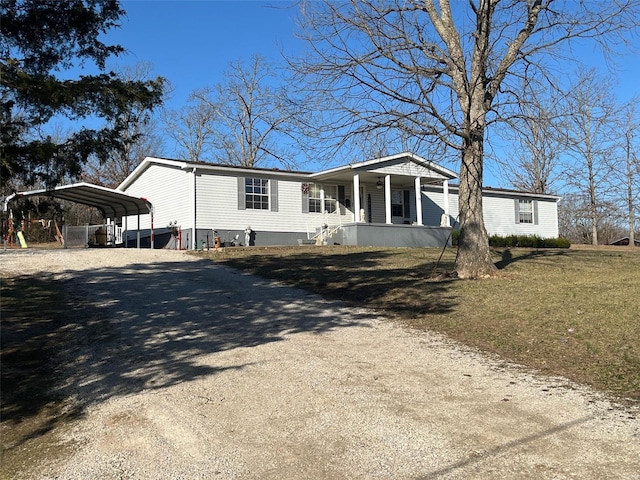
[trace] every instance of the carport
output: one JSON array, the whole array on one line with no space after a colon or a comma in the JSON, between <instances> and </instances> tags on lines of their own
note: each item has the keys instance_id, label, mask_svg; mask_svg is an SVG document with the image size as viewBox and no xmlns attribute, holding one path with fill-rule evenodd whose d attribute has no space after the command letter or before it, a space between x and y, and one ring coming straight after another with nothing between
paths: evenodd
<instances>
[{"instance_id":1,"label":"carport","mask_svg":"<svg viewBox=\"0 0 640 480\"><path fill-rule=\"evenodd\" d=\"M78 203L97 208L102 214L104 218L122 219L125 238L125 247L128 229L125 220L130 216L137 216L138 221L137 236L137 247L140 248L140 215L151 214L151 248L154 249L153 205L145 198L132 196L122 192L104 187L87 183L78 183L70 185L60 186L53 189L44 189L15 193L5 198L3 209L7 212L9 202L14 199L37 196L44 196Z\"/></svg>"}]
</instances>

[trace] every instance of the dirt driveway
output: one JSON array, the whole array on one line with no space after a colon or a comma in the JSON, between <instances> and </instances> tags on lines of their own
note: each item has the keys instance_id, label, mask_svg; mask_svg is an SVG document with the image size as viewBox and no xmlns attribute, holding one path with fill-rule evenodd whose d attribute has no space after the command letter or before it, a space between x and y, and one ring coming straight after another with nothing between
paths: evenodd
<instances>
[{"instance_id":1,"label":"dirt driveway","mask_svg":"<svg viewBox=\"0 0 640 480\"><path fill-rule=\"evenodd\" d=\"M68 479L375 479L569 479L640 479L640 420L586 389L569 386L565 380L539 377L465 349L436 335L406 330L380 318L372 311L352 308L174 251L100 250L4 252L0 257L3 275L54 275L60 287L76 292L88 319L99 320L91 342L79 341L60 354L65 367L58 390L84 409L83 415L56 429L56 448L63 453L13 478ZM28 453L31 438L18 447Z\"/></svg>"}]
</instances>

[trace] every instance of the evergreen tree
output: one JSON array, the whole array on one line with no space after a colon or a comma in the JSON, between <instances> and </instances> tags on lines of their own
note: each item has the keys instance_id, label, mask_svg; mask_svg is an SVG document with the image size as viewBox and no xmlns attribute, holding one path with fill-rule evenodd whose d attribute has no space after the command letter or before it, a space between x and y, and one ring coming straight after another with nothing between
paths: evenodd
<instances>
[{"instance_id":1,"label":"evergreen tree","mask_svg":"<svg viewBox=\"0 0 640 480\"><path fill-rule=\"evenodd\" d=\"M165 80L160 77L153 80L135 81L124 79L106 69L105 60L124 53L124 48L118 45L106 45L99 36L119 26L118 20L124 13L117 0L0 0L0 24L2 28L0 39L0 152L2 193L7 194L14 184L55 186L65 177L76 177L90 157L104 162L110 155L123 149L123 133L127 126L122 120L133 106L151 110L161 104ZM65 139L54 138L46 133L48 122L61 118L85 123ZM97 73L68 78L69 72L95 65ZM97 122L99 127L90 128Z\"/></svg>"}]
</instances>

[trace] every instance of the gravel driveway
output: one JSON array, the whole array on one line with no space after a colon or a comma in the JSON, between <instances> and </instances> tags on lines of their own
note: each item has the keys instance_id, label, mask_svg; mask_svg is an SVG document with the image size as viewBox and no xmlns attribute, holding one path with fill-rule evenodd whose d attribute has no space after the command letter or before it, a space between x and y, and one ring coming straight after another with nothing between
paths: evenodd
<instances>
[{"instance_id":1,"label":"gravel driveway","mask_svg":"<svg viewBox=\"0 0 640 480\"><path fill-rule=\"evenodd\" d=\"M85 415L59 430L60 446L69 452L64 458L39 466L34 478L49 479L376 479L569 479L640 479L640 420L589 390L569 385L566 380L534 376L521 369L475 353L434 334L411 331L377 317L374 311L353 308L174 251L92 249L88 250L10 251L0 254L0 265L4 274L38 275L51 274L91 304L86 318L99 318L100 341L74 347L66 356L65 381L58 388L85 408Z\"/></svg>"}]
</instances>

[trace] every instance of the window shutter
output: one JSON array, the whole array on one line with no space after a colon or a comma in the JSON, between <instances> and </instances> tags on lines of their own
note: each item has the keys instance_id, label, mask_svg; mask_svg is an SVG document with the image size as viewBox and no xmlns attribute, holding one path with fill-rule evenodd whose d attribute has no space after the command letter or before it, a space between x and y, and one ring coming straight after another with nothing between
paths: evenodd
<instances>
[{"instance_id":1,"label":"window shutter","mask_svg":"<svg viewBox=\"0 0 640 480\"><path fill-rule=\"evenodd\" d=\"M344 185L339 185L338 188L338 199L340 212L341 216L346 214L345 205L345 189Z\"/></svg>"},{"instance_id":2,"label":"window shutter","mask_svg":"<svg viewBox=\"0 0 640 480\"><path fill-rule=\"evenodd\" d=\"M411 204L410 199L410 194L409 190L404 190L404 217L405 219L409 219L411 218L411 214L410 205Z\"/></svg>"},{"instance_id":3,"label":"window shutter","mask_svg":"<svg viewBox=\"0 0 640 480\"><path fill-rule=\"evenodd\" d=\"M539 224L538 215L538 202L539 201L535 200L531 203L533 203L533 220L535 225L537 225Z\"/></svg>"},{"instance_id":4,"label":"window shutter","mask_svg":"<svg viewBox=\"0 0 640 480\"><path fill-rule=\"evenodd\" d=\"M270 210L274 212L278 212L278 180L269 180L270 196Z\"/></svg>"},{"instance_id":5,"label":"window shutter","mask_svg":"<svg viewBox=\"0 0 640 480\"><path fill-rule=\"evenodd\" d=\"M520 223L519 210L519 199L514 199L515 220L515 223L518 224Z\"/></svg>"},{"instance_id":6,"label":"window shutter","mask_svg":"<svg viewBox=\"0 0 640 480\"><path fill-rule=\"evenodd\" d=\"M302 185L301 183L302 200L301 211L303 213L309 213L309 184L307 184L303 183ZM306 184L306 188L304 187Z\"/></svg>"},{"instance_id":7,"label":"window shutter","mask_svg":"<svg viewBox=\"0 0 640 480\"><path fill-rule=\"evenodd\" d=\"M238 177L238 210L245 210L246 208L246 199L245 178L243 177Z\"/></svg>"}]
</instances>

